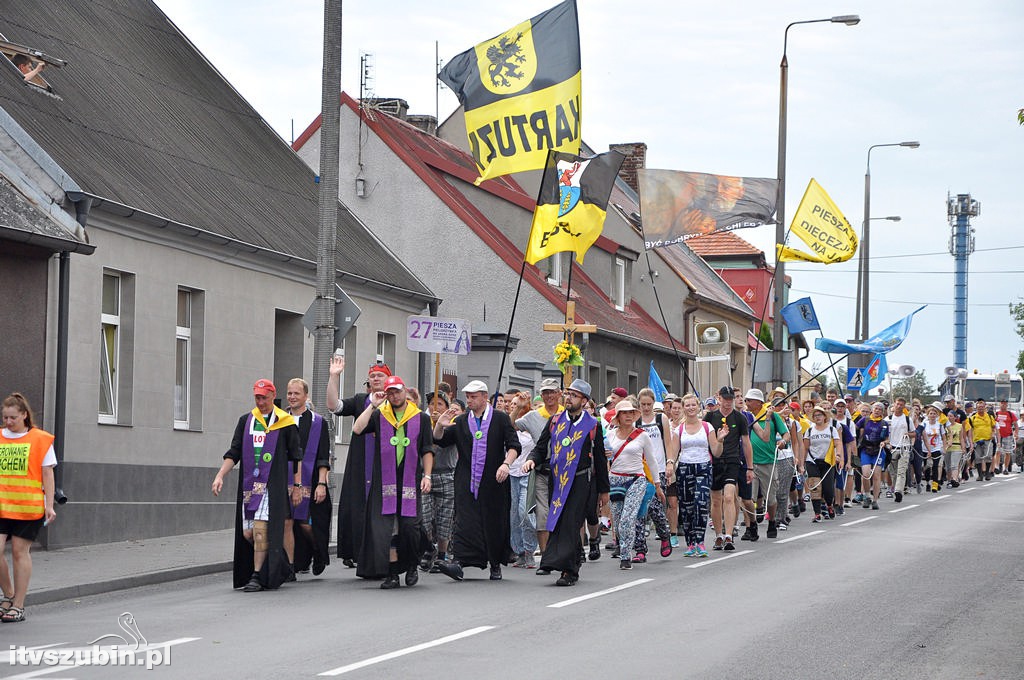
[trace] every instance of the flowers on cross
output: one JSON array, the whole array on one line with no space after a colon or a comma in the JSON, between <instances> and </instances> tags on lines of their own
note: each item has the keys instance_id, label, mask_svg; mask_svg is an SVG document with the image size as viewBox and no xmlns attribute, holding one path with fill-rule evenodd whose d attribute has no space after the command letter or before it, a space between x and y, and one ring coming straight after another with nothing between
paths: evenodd
<instances>
[{"instance_id":1,"label":"flowers on cross","mask_svg":"<svg viewBox=\"0 0 1024 680\"><path fill-rule=\"evenodd\" d=\"M563 340L554 347L554 360L560 371L564 374L569 366L584 366L583 357L579 347L565 340Z\"/></svg>"}]
</instances>

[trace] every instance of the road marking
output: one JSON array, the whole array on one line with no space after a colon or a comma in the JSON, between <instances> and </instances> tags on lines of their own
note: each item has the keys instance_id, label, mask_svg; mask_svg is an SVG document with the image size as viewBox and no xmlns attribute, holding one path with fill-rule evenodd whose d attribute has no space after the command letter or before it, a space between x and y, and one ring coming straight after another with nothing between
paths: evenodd
<instances>
[{"instance_id":1,"label":"road marking","mask_svg":"<svg viewBox=\"0 0 1024 680\"><path fill-rule=\"evenodd\" d=\"M751 549L731 553L722 557L710 560L704 560L688 566L685 568L692 569L698 568L736 557L752 553L755 551Z\"/></svg>"},{"instance_id":2,"label":"road marking","mask_svg":"<svg viewBox=\"0 0 1024 680\"><path fill-rule=\"evenodd\" d=\"M879 518L877 515L873 515L839 525L844 527L851 526L864 522L865 522Z\"/></svg>"},{"instance_id":3,"label":"road marking","mask_svg":"<svg viewBox=\"0 0 1024 680\"><path fill-rule=\"evenodd\" d=\"M1008 482L1010 481L1014 481L1020 477L1010 476L1001 481L1005 481Z\"/></svg>"},{"instance_id":4,"label":"road marking","mask_svg":"<svg viewBox=\"0 0 1024 680\"><path fill-rule=\"evenodd\" d=\"M496 626L481 626L472 629L402 649L320 673L319 676L336 676L389 660L476 635L496 628Z\"/></svg>"},{"instance_id":5,"label":"road marking","mask_svg":"<svg viewBox=\"0 0 1024 680\"><path fill-rule=\"evenodd\" d=\"M820 534L825 533L825 530L816 530L803 534L794 536L781 540L774 541L773 543L777 544L781 544Z\"/></svg>"},{"instance_id":6,"label":"road marking","mask_svg":"<svg viewBox=\"0 0 1024 680\"><path fill-rule=\"evenodd\" d=\"M642 578L637 580L633 581L600 591L577 597L567 600L547 605L548 608L559 608L572 605L577 603L626 589L652 581L652 578Z\"/></svg>"},{"instance_id":7,"label":"road marking","mask_svg":"<svg viewBox=\"0 0 1024 680\"><path fill-rule=\"evenodd\" d=\"M976 490L979 487L971 486L973 487L969 487L962 490L956 492L961 494Z\"/></svg>"},{"instance_id":8,"label":"road marking","mask_svg":"<svg viewBox=\"0 0 1024 680\"><path fill-rule=\"evenodd\" d=\"M890 513L896 513L904 511L918 507L918 504L911 504L913 505L906 506L892 510L888 511Z\"/></svg>"},{"instance_id":9,"label":"road marking","mask_svg":"<svg viewBox=\"0 0 1024 680\"><path fill-rule=\"evenodd\" d=\"M982 485L984 486L982 487L988 487L999 484L999 482L995 481Z\"/></svg>"},{"instance_id":10,"label":"road marking","mask_svg":"<svg viewBox=\"0 0 1024 680\"><path fill-rule=\"evenodd\" d=\"M926 501L928 502L933 502L945 499L951 497L951 496L947 494L948 495L944 495L931 498Z\"/></svg>"}]
</instances>

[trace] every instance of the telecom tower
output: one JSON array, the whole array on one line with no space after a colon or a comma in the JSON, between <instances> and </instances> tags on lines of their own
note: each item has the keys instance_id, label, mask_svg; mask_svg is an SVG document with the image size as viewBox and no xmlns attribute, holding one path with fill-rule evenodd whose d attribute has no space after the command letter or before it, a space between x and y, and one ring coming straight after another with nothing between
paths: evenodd
<instances>
[{"instance_id":1,"label":"telecom tower","mask_svg":"<svg viewBox=\"0 0 1024 680\"><path fill-rule=\"evenodd\" d=\"M974 229L970 225L970 218L980 215L980 202L973 200L969 194L959 194L954 198L947 194L947 209L951 232L949 251L955 260L954 289L954 362L957 369L966 369L967 361L967 308L968 286L968 257L975 249Z\"/></svg>"}]
</instances>

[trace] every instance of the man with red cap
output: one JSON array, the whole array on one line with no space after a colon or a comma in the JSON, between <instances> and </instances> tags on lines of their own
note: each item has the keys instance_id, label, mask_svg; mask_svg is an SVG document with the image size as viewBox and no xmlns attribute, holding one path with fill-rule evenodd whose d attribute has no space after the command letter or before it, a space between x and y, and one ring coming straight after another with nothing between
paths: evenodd
<instances>
[{"instance_id":1,"label":"man with red cap","mask_svg":"<svg viewBox=\"0 0 1024 680\"><path fill-rule=\"evenodd\" d=\"M400 376L391 376L385 379L384 390L370 393L370 404L353 423L353 435L373 433L375 450L369 469L371 483L366 502L365 522L362 543L357 562L357 576L365 578L384 578L381 589L399 588L399 574L405 573L405 586L414 586L418 581L418 565L420 537L419 493L430 493L433 461L433 443L430 418L413 403L408 401L406 388Z\"/></svg>"},{"instance_id":2,"label":"man with red cap","mask_svg":"<svg viewBox=\"0 0 1024 680\"><path fill-rule=\"evenodd\" d=\"M365 521L366 502L371 483L372 462L376 449L375 435L370 433L351 436L339 498L338 511L337 554L346 566L353 567L360 551ZM357 417L370 405L370 398L368 392L359 392L348 398L340 401L340 377L345 367L345 357L336 355L331 359L326 399L327 408L336 415ZM385 379L391 376L391 369L380 359L370 366L366 382L370 392L383 392Z\"/></svg>"},{"instance_id":3,"label":"man with red cap","mask_svg":"<svg viewBox=\"0 0 1024 680\"><path fill-rule=\"evenodd\" d=\"M295 579L290 562L284 548L284 524L289 515L289 487L294 462L302 460L299 432L293 417L273 404L277 389L269 379L259 379L253 386L255 406L252 411L241 416L236 426L230 448L223 456L224 460L212 484L212 492L217 497L221 492L225 475L238 463L240 468L236 510L233 584L235 588L243 587L245 593L278 588L282 582Z\"/></svg>"}]
</instances>

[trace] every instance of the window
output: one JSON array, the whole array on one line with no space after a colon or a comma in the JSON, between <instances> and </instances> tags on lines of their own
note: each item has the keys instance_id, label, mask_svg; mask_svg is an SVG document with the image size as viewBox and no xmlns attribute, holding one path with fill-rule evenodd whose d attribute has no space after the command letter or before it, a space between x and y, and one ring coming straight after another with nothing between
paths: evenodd
<instances>
[{"instance_id":1,"label":"window","mask_svg":"<svg viewBox=\"0 0 1024 680\"><path fill-rule=\"evenodd\" d=\"M342 381L339 386L341 399L353 395L357 392L362 391L362 381L366 379L366 371L360 369L356 362L358 343L357 329L354 325L348 332L343 340L341 347L345 354L346 360L346 370L341 374ZM351 435L351 426L354 421L354 418L336 418L335 425L336 444L349 444Z\"/></svg>"},{"instance_id":2,"label":"window","mask_svg":"<svg viewBox=\"0 0 1024 680\"><path fill-rule=\"evenodd\" d=\"M617 370L613 368L606 368L605 375L605 388L602 392L606 394L610 393L612 389L619 386L618 383Z\"/></svg>"},{"instance_id":3,"label":"window","mask_svg":"<svg viewBox=\"0 0 1024 680\"><path fill-rule=\"evenodd\" d=\"M556 253L548 258L548 265L547 282L552 285L560 286L562 282L562 266L563 260L562 253Z\"/></svg>"},{"instance_id":4,"label":"window","mask_svg":"<svg viewBox=\"0 0 1024 680\"><path fill-rule=\"evenodd\" d=\"M134 275L104 269L102 277L98 405L98 423L127 425L131 423L131 399L134 325Z\"/></svg>"},{"instance_id":5,"label":"window","mask_svg":"<svg viewBox=\"0 0 1024 680\"><path fill-rule=\"evenodd\" d=\"M38 50L5 41L0 35L0 51L7 60L23 77L27 75L26 83L48 93L52 93L52 88L42 75L47 67L60 67L67 64L63 60L44 54Z\"/></svg>"},{"instance_id":6,"label":"window","mask_svg":"<svg viewBox=\"0 0 1024 680\"><path fill-rule=\"evenodd\" d=\"M637 374L633 372L628 372L628 392L635 395L638 391L639 385L639 379Z\"/></svg>"},{"instance_id":7,"label":"window","mask_svg":"<svg viewBox=\"0 0 1024 680\"><path fill-rule=\"evenodd\" d=\"M179 287L177 291L177 301L175 339L174 408L174 429L201 431L202 425L204 310L205 295L201 290Z\"/></svg>"},{"instance_id":8,"label":"window","mask_svg":"<svg viewBox=\"0 0 1024 680\"><path fill-rule=\"evenodd\" d=\"M396 336L390 333L378 332L377 337L376 354L378 359L383 360L390 368L394 372L397 370L395 364Z\"/></svg>"},{"instance_id":9,"label":"window","mask_svg":"<svg viewBox=\"0 0 1024 680\"><path fill-rule=\"evenodd\" d=\"M627 265L624 259L616 257L613 263L612 284L611 299L616 309L620 311L624 310L626 303L626 293Z\"/></svg>"}]
</instances>

